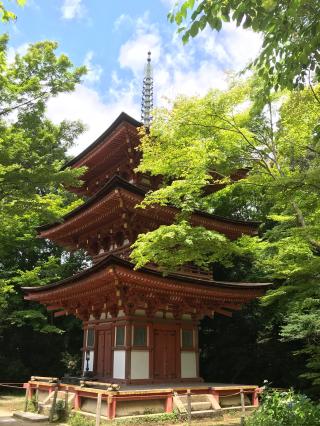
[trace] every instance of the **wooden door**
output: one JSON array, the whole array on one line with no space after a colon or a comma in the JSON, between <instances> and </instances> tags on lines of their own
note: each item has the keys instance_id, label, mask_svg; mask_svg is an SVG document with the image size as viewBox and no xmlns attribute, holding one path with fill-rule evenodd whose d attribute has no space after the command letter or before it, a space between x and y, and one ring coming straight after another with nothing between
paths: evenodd
<instances>
[{"instance_id":1,"label":"wooden door","mask_svg":"<svg viewBox=\"0 0 320 426\"><path fill-rule=\"evenodd\" d=\"M155 329L154 332L154 379L174 379L177 377L176 352L176 339L177 335L175 330Z\"/></svg>"},{"instance_id":2,"label":"wooden door","mask_svg":"<svg viewBox=\"0 0 320 426\"><path fill-rule=\"evenodd\" d=\"M97 356L96 365L96 375L101 378L108 377L112 377L112 337L111 328L107 329L97 330L97 343L96 352Z\"/></svg>"},{"instance_id":3,"label":"wooden door","mask_svg":"<svg viewBox=\"0 0 320 426\"><path fill-rule=\"evenodd\" d=\"M177 357L176 350L176 332L175 330L173 331L169 331L167 332L166 345L166 356L167 360L166 365L166 377L169 378L176 378L176 355Z\"/></svg>"}]
</instances>

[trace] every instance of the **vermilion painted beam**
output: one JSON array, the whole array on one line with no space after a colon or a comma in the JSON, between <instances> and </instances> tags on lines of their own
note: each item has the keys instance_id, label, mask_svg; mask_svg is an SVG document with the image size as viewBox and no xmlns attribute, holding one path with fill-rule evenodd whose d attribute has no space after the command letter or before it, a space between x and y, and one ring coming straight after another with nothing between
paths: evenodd
<instances>
[{"instance_id":1,"label":"vermilion painted beam","mask_svg":"<svg viewBox=\"0 0 320 426\"><path fill-rule=\"evenodd\" d=\"M61 306L55 305L50 305L46 306L46 308L48 311L52 311L61 309Z\"/></svg>"},{"instance_id":2,"label":"vermilion painted beam","mask_svg":"<svg viewBox=\"0 0 320 426\"><path fill-rule=\"evenodd\" d=\"M228 317L232 317L232 312L226 310L222 308L215 308L215 312L217 313Z\"/></svg>"},{"instance_id":3,"label":"vermilion painted beam","mask_svg":"<svg viewBox=\"0 0 320 426\"><path fill-rule=\"evenodd\" d=\"M238 304L234 304L230 303L230 305L228 302L228 305L224 306L224 308L234 310L241 310L243 306L244 305Z\"/></svg>"},{"instance_id":4,"label":"vermilion painted beam","mask_svg":"<svg viewBox=\"0 0 320 426\"><path fill-rule=\"evenodd\" d=\"M54 312L54 317L58 317L62 316L67 315L67 313L64 309L63 311Z\"/></svg>"}]
</instances>

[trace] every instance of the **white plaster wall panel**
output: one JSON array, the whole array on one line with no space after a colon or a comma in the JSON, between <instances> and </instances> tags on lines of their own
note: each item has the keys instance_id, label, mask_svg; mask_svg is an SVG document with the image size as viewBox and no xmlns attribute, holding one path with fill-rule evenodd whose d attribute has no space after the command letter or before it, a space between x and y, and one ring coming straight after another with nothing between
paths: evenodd
<instances>
[{"instance_id":1,"label":"white plaster wall panel","mask_svg":"<svg viewBox=\"0 0 320 426\"><path fill-rule=\"evenodd\" d=\"M181 354L181 377L184 378L195 378L197 377L196 364L196 356L195 352L186 351L182 351Z\"/></svg>"},{"instance_id":2,"label":"white plaster wall panel","mask_svg":"<svg viewBox=\"0 0 320 426\"><path fill-rule=\"evenodd\" d=\"M125 351L121 350L115 350L114 353L113 373L113 377L119 379L125 379L125 358L126 354Z\"/></svg>"},{"instance_id":3,"label":"white plaster wall panel","mask_svg":"<svg viewBox=\"0 0 320 426\"><path fill-rule=\"evenodd\" d=\"M147 351L131 351L131 379L148 379L149 377L149 352Z\"/></svg>"}]
</instances>

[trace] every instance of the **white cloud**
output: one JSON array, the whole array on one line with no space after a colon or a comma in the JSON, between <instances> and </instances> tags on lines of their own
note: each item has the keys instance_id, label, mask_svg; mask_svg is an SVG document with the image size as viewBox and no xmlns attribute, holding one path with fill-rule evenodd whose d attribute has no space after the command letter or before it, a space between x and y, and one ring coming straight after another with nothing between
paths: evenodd
<instances>
[{"instance_id":1,"label":"white cloud","mask_svg":"<svg viewBox=\"0 0 320 426\"><path fill-rule=\"evenodd\" d=\"M152 53L152 59L153 63L157 63L160 56L160 52L161 40L158 34L154 33L147 33L143 34L139 34L133 39L128 41L120 47L119 61L121 68L129 68L136 76L141 74L145 64L147 56L147 52L150 50Z\"/></svg>"},{"instance_id":2,"label":"white cloud","mask_svg":"<svg viewBox=\"0 0 320 426\"><path fill-rule=\"evenodd\" d=\"M84 14L84 10L85 10L81 0L64 0L61 9L63 19L68 19L81 18Z\"/></svg>"},{"instance_id":3,"label":"white cloud","mask_svg":"<svg viewBox=\"0 0 320 426\"><path fill-rule=\"evenodd\" d=\"M149 49L152 53L152 59L153 63L157 63L161 54L161 37L158 28L149 22L149 15L147 11L146 13L135 21L135 29L131 38L120 47L119 59L119 63L122 68L129 68L137 78L137 75L141 77L141 73L144 67Z\"/></svg>"},{"instance_id":4,"label":"white cloud","mask_svg":"<svg viewBox=\"0 0 320 426\"><path fill-rule=\"evenodd\" d=\"M126 25L131 25L130 37L120 46L118 60L120 68L111 70L111 79L106 98L102 97L92 85L100 80L102 70L100 66L93 63L94 55L92 51L87 52L85 62L89 70L89 74L73 93L60 95L49 101L48 110L48 116L55 122L59 122L64 119L75 120L80 119L88 126L88 130L79 137L77 145L71 152L75 154L83 150L91 143L108 127L122 110L138 119L140 114L140 105L143 71L148 50L152 51L152 61L154 71L155 107L167 104L166 98L171 99L181 94L189 96L198 95L203 95L213 88L226 89L230 71L240 71L258 52L261 45L261 40L260 36L250 31L236 28L234 24L226 24L220 34L207 29L184 46L174 27L170 28L172 32L164 31L151 21L147 12L135 21L126 15L121 15L116 22L114 29L119 29ZM124 73L123 69L131 71L131 77Z\"/></svg>"},{"instance_id":5,"label":"white cloud","mask_svg":"<svg viewBox=\"0 0 320 426\"><path fill-rule=\"evenodd\" d=\"M85 65L87 69L87 73L84 78L84 81L90 83L94 83L100 81L103 70L101 66L97 64L92 64L92 60L94 56L94 52L93 51L89 51L86 55L84 61L84 65Z\"/></svg>"},{"instance_id":6,"label":"white cloud","mask_svg":"<svg viewBox=\"0 0 320 426\"><path fill-rule=\"evenodd\" d=\"M117 31L123 26L130 27L134 24L134 21L131 16L130 16L126 14L121 14L115 21L113 27L114 30Z\"/></svg>"},{"instance_id":7,"label":"white cloud","mask_svg":"<svg viewBox=\"0 0 320 426\"><path fill-rule=\"evenodd\" d=\"M83 150L97 138L116 118L123 110L134 116L138 117L139 106L133 102L133 95L129 88L125 93L119 93L110 103L106 104L99 95L97 91L82 84L77 86L76 90L71 93L60 94L56 97L49 100L47 111L47 115L53 122L58 123L64 120L80 120L87 125L87 130L78 138L76 146L71 149L70 153L75 155Z\"/></svg>"},{"instance_id":8,"label":"white cloud","mask_svg":"<svg viewBox=\"0 0 320 426\"><path fill-rule=\"evenodd\" d=\"M255 33L238 28L232 23L225 25L223 30L219 33L213 31L208 28L197 37L184 46L180 37L174 31L169 40L165 39L156 24L150 23L149 14L145 14L136 21L133 36L120 47L119 61L120 67L130 69L135 79L139 78L142 82L143 74L143 67L145 63L146 53L150 49L152 53L152 63L154 67L154 85L156 96L155 105L161 105L164 97L172 98L180 94L189 96L198 95L204 95L208 90L215 88L226 89L230 71L239 71L247 64L249 60L255 57L261 47L261 37Z\"/></svg>"},{"instance_id":9,"label":"white cloud","mask_svg":"<svg viewBox=\"0 0 320 426\"><path fill-rule=\"evenodd\" d=\"M233 23L224 23L223 28L219 33L216 32L207 27L203 32L199 34L197 41L201 43L202 47L207 54L225 66L235 71L239 71L245 67L249 62L257 56L262 44L262 36L250 30L246 30L238 27Z\"/></svg>"},{"instance_id":10,"label":"white cloud","mask_svg":"<svg viewBox=\"0 0 320 426\"><path fill-rule=\"evenodd\" d=\"M8 63L12 63L14 61L16 54L18 54L22 56L26 54L28 49L30 45L30 43L26 42L17 47L16 48L11 46L8 48L7 55L7 59Z\"/></svg>"},{"instance_id":11,"label":"white cloud","mask_svg":"<svg viewBox=\"0 0 320 426\"><path fill-rule=\"evenodd\" d=\"M171 9L172 7L173 9L173 5L174 7L177 2L178 4L178 1L176 0L161 0L162 3L167 7Z\"/></svg>"}]
</instances>

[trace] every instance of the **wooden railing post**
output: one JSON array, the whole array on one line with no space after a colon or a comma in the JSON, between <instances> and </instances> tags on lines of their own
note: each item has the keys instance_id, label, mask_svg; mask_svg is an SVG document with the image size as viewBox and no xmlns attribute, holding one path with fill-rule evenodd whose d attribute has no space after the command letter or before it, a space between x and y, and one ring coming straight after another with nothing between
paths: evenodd
<instances>
[{"instance_id":1,"label":"wooden railing post","mask_svg":"<svg viewBox=\"0 0 320 426\"><path fill-rule=\"evenodd\" d=\"M39 412L39 386L38 383L36 387L35 400L37 412Z\"/></svg>"},{"instance_id":2,"label":"wooden railing post","mask_svg":"<svg viewBox=\"0 0 320 426\"><path fill-rule=\"evenodd\" d=\"M25 413L28 409L28 405L30 392L30 384L28 383L26 387L25 402L24 407L24 411Z\"/></svg>"},{"instance_id":3,"label":"wooden railing post","mask_svg":"<svg viewBox=\"0 0 320 426\"><path fill-rule=\"evenodd\" d=\"M52 405L50 411L49 418L49 422L52 422L54 417L54 415L56 411L56 403L58 391L58 385L56 385L54 391L54 393Z\"/></svg>"},{"instance_id":4,"label":"wooden railing post","mask_svg":"<svg viewBox=\"0 0 320 426\"><path fill-rule=\"evenodd\" d=\"M64 406L66 414L68 413L69 407L69 388L70 387L66 386L65 393L65 408Z\"/></svg>"},{"instance_id":5,"label":"wooden railing post","mask_svg":"<svg viewBox=\"0 0 320 426\"><path fill-rule=\"evenodd\" d=\"M191 392L189 388L187 391L187 407L188 421L188 425L192 424L191 423Z\"/></svg>"},{"instance_id":6,"label":"wooden railing post","mask_svg":"<svg viewBox=\"0 0 320 426\"><path fill-rule=\"evenodd\" d=\"M99 393L97 398L96 415L96 421L95 425L98 426L100 426L101 410L102 399L102 395L103 394Z\"/></svg>"},{"instance_id":7,"label":"wooden railing post","mask_svg":"<svg viewBox=\"0 0 320 426\"><path fill-rule=\"evenodd\" d=\"M240 393L241 409L241 426L244 426L245 424L245 406L244 393L243 389L240 389Z\"/></svg>"}]
</instances>

